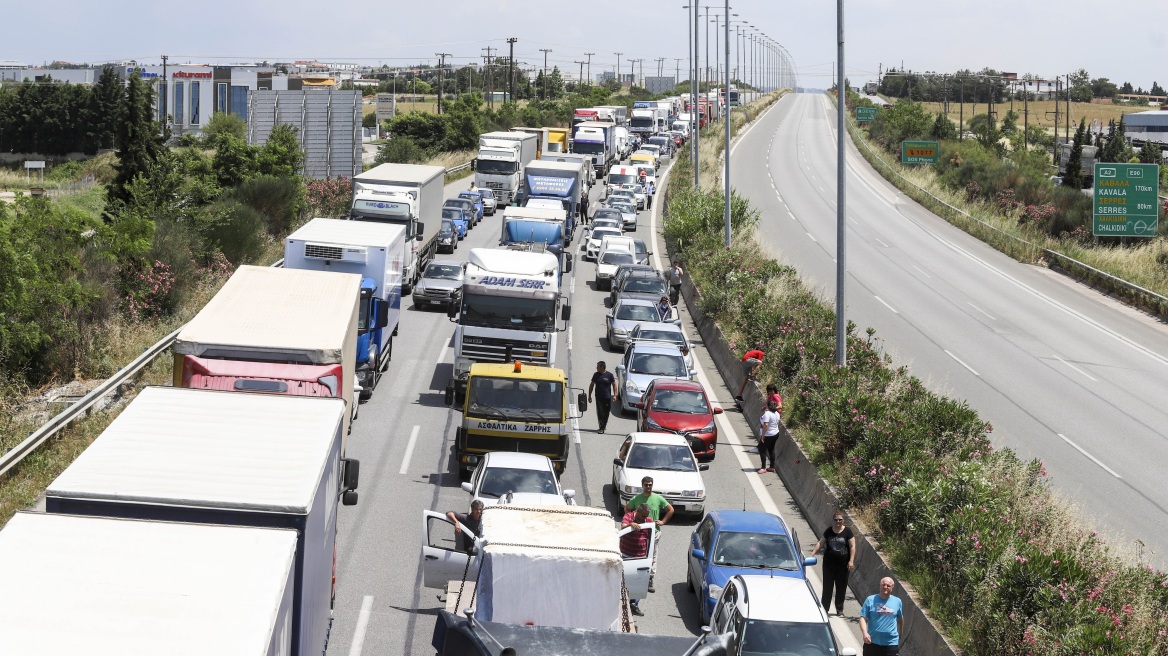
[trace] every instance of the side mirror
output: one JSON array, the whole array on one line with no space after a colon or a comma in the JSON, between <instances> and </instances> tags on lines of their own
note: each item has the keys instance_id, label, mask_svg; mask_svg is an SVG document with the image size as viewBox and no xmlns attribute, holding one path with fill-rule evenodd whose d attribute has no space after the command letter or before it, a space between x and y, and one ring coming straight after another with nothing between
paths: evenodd
<instances>
[{"instance_id":1,"label":"side mirror","mask_svg":"<svg viewBox=\"0 0 1168 656\"><path fill-rule=\"evenodd\" d=\"M447 314L448 318L452 320L457 318L460 307L452 302L447 309Z\"/></svg>"},{"instance_id":2,"label":"side mirror","mask_svg":"<svg viewBox=\"0 0 1168 656\"><path fill-rule=\"evenodd\" d=\"M640 409L644 409L646 407L645 406L644 402L637 402L633 404L636 408Z\"/></svg>"},{"instance_id":3,"label":"side mirror","mask_svg":"<svg viewBox=\"0 0 1168 656\"><path fill-rule=\"evenodd\" d=\"M710 467L708 463L700 463L698 467L699 471L708 471Z\"/></svg>"},{"instance_id":4,"label":"side mirror","mask_svg":"<svg viewBox=\"0 0 1168 656\"><path fill-rule=\"evenodd\" d=\"M343 490L347 492L357 489L359 484L360 462L357 459L342 458L343 473L342 486Z\"/></svg>"},{"instance_id":5,"label":"side mirror","mask_svg":"<svg viewBox=\"0 0 1168 656\"><path fill-rule=\"evenodd\" d=\"M477 170L477 157L476 159L472 159L470 162L470 168L473 172Z\"/></svg>"},{"instance_id":6,"label":"side mirror","mask_svg":"<svg viewBox=\"0 0 1168 656\"><path fill-rule=\"evenodd\" d=\"M586 411L588 406L588 399L586 393L582 392L577 396L577 404L579 412L582 413Z\"/></svg>"},{"instance_id":7,"label":"side mirror","mask_svg":"<svg viewBox=\"0 0 1168 656\"><path fill-rule=\"evenodd\" d=\"M417 241L422 241L424 236L424 222L415 222L415 232L416 230L415 239Z\"/></svg>"},{"instance_id":8,"label":"side mirror","mask_svg":"<svg viewBox=\"0 0 1168 656\"><path fill-rule=\"evenodd\" d=\"M564 489L563 492L563 497L566 499L573 499L575 496L575 491L571 489Z\"/></svg>"},{"instance_id":9,"label":"side mirror","mask_svg":"<svg viewBox=\"0 0 1168 656\"><path fill-rule=\"evenodd\" d=\"M723 408L719 407L715 407L713 410L713 414L717 415L723 413Z\"/></svg>"},{"instance_id":10,"label":"side mirror","mask_svg":"<svg viewBox=\"0 0 1168 656\"><path fill-rule=\"evenodd\" d=\"M358 493L354 491L347 491L342 494L342 506L350 506L357 505L358 501Z\"/></svg>"},{"instance_id":11,"label":"side mirror","mask_svg":"<svg viewBox=\"0 0 1168 656\"><path fill-rule=\"evenodd\" d=\"M563 305L561 312L561 316L562 320L566 322L570 320L571 314L571 305Z\"/></svg>"},{"instance_id":12,"label":"side mirror","mask_svg":"<svg viewBox=\"0 0 1168 656\"><path fill-rule=\"evenodd\" d=\"M455 392L453 386L448 386L444 392L444 400L445 404L449 406L453 405L454 401L454 396Z\"/></svg>"},{"instance_id":13,"label":"side mirror","mask_svg":"<svg viewBox=\"0 0 1168 656\"><path fill-rule=\"evenodd\" d=\"M616 368L616 370L620 372L624 372L625 370L625 365L623 364L618 364Z\"/></svg>"},{"instance_id":14,"label":"side mirror","mask_svg":"<svg viewBox=\"0 0 1168 656\"><path fill-rule=\"evenodd\" d=\"M624 465L623 461L619 458L615 458L614 457L613 462L614 465L623 467Z\"/></svg>"},{"instance_id":15,"label":"side mirror","mask_svg":"<svg viewBox=\"0 0 1168 656\"><path fill-rule=\"evenodd\" d=\"M383 301L378 303L377 320L377 326L380 328L384 328L388 325L389 317L389 304Z\"/></svg>"},{"instance_id":16,"label":"side mirror","mask_svg":"<svg viewBox=\"0 0 1168 656\"><path fill-rule=\"evenodd\" d=\"M808 557L805 557L803 562L804 566L813 566L817 564L819 558L812 556Z\"/></svg>"},{"instance_id":17,"label":"side mirror","mask_svg":"<svg viewBox=\"0 0 1168 656\"><path fill-rule=\"evenodd\" d=\"M691 552L691 556L700 561L705 561L706 557L704 550L695 548Z\"/></svg>"},{"instance_id":18,"label":"side mirror","mask_svg":"<svg viewBox=\"0 0 1168 656\"><path fill-rule=\"evenodd\" d=\"M461 489L468 493L473 493L473 485L469 482L461 482Z\"/></svg>"}]
</instances>

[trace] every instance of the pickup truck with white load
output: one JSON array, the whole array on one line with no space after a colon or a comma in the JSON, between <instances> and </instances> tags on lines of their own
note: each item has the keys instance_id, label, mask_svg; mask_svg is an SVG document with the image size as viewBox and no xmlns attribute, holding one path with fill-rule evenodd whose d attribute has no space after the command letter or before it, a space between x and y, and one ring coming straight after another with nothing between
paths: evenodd
<instances>
[{"instance_id":1,"label":"pickup truck with white load","mask_svg":"<svg viewBox=\"0 0 1168 656\"><path fill-rule=\"evenodd\" d=\"M353 198L350 218L354 220L398 224L406 227L407 257L404 267L403 294L408 294L424 269L437 252L444 200L445 169L437 166L386 163L352 178Z\"/></svg>"},{"instance_id":2,"label":"pickup truck with white load","mask_svg":"<svg viewBox=\"0 0 1168 656\"><path fill-rule=\"evenodd\" d=\"M517 359L530 364L555 367L559 314L567 321L571 310L561 292L560 258L550 252L526 252L504 249L474 248L469 253L460 305L452 305L448 313L450 319L457 322L454 335L454 376L448 387L453 387L458 401L463 399L470 367L477 362L510 362Z\"/></svg>"},{"instance_id":3,"label":"pickup truck with white load","mask_svg":"<svg viewBox=\"0 0 1168 656\"><path fill-rule=\"evenodd\" d=\"M475 174L475 186L479 188L490 188L494 193L500 206L512 203L521 186L524 167L537 157L539 137L535 134L516 131L498 131L481 134L479 138L479 149L476 159L471 161Z\"/></svg>"},{"instance_id":4,"label":"pickup truck with white load","mask_svg":"<svg viewBox=\"0 0 1168 656\"><path fill-rule=\"evenodd\" d=\"M6 564L0 592L0 653L45 656L118 656L130 654L280 656L292 653L296 532L288 529L200 525L21 512L10 519L0 534L0 561Z\"/></svg>"},{"instance_id":5,"label":"pickup truck with white load","mask_svg":"<svg viewBox=\"0 0 1168 656\"><path fill-rule=\"evenodd\" d=\"M327 649L335 587L338 504L357 504L358 462L341 457L345 405L340 400L155 387L146 387L78 458L45 489L47 513L165 522L243 527L291 529L295 537L291 633L293 655L317 656ZM170 569L204 570L204 566L169 560ZM224 589L224 601L235 594ZM174 653L166 648L151 653Z\"/></svg>"},{"instance_id":6,"label":"pickup truck with white load","mask_svg":"<svg viewBox=\"0 0 1168 656\"><path fill-rule=\"evenodd\" d=\"M277 395L330 397L343 399L349 409L345 421L346 436L357 413L356 384L357 344L361 277L355 274L248 266L241 266L199 313L180 330L172 346L174 387L209 389ZM295 292L295 302L288 302L288 295Z\"/></svg>"},{"instance_id":7,"label":"pickup truck with white load","mask_svg":"<svg viewBox=\"0 0 1168 656\"><path fill-rule=\"evenodd\" d=\"M398 330L401 311L402 282L405 259L405 226L400 225L316 218L294 232L285 241L284 268L349 273L361 275L356 364L356 373L362 389L361 398L368 398L388 367L392 354L392 341Z\"/></svg>"},{"instance_id":8,"label":"pickup truck with white load","mask_svg":"<svg viewBox=\"0 0 1168 656\"><path fill-rule=\"evenodd\" d=\"M573 152L589 155L592 159L597 179L607 174L609 167L617 162L619 154L616 149L615 134L615 125L611 122L592 121L578 124L575 129L573 145Z\"/></svg>"}]
</instances>

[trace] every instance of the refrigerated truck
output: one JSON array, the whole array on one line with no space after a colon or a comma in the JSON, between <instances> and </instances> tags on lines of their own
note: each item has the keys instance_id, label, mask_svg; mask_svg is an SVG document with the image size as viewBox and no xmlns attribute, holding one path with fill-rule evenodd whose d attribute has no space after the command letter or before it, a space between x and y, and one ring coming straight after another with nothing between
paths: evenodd
<instances>
[{"instance_id":1,"label":"refrigerated truck","mask_svg":"<svg viewBox=\"0 0 1168 656\"><path fill-rule=\"evenodd\" d=\"M609 167L617 162L618 154L616 150L615 135L615 124L611 122L594 121L581 123L575 126L573 145L574 152L588 155L592 158L597 179L607 174Z\"/></svg>"},{"instance_id":2,"label":"refrigerated truck","mask_svg":"<svg viewBox=\"0 0 1168 656\"><path fill-rule=\"evenodd\" d=\"M332 397L343 399L348 410L345 416L345 436L357 411L355 392L358 324L361 276L354 274L249 266L241 266L198 314L180 330L171 348L173 355L173 386L280 395Z\"/></svg>"},{"instance_id":3,"label":"refrigerated truck","mask_svg":"<svg viewBox=\"0 0 1168 656\"><path fill-rule=\"evenodd\" d=\"M48 513L166 522L292 530L295 534L291 655L321 655L327 646L334 586L338 503L355 504L359 464L340 457L345 407L340 400L183 389L147 386L45 491ZM174 558L170 568L196 568L195 563Z\"/></svg>"},{"instance_id":4,"label":"refrigerated truck","mask_svg":"<svg viewBox=\"0 0 1168 656\"><path fill-rule=\"evenodd\" d=\"M392 339L398 333L401 310L402 282L406 257L406 226L391 224L316 218L297 230L285 240L284 268L349 273L361 275L356 364L356 375L362 388L361 399L368 398L388 367L392 354Z\"/></svg>"},{"instance_id":5,"label":"refrigerated truck","mask_svg":"<svg viewBox=\"0 0 1168 656\"><path fill-rule=\"evenodd\" d=\"M119 656L131 654L165 654L169 656L283 656L292 653L296 531L285 529L239 527L18 512L0 532L0 562L6 564L0 589L0 654L35 654L39 656Z\"/></svg>"},{"instance_id":6,"label":"refrigerated truck","mask_svg":"<svg viewBox=\"0 0 1168 656\"><path fill-rule=\"evenodd\" d=\"M445 168L438 166L386 163L352 178L353 198L349 219L371 222L381 222L405 226L407 249L402 293L408 295L424 270L437 253L444 201Z\"/></svg>"},{"instance_id":7,"label":"refrigerated truck","mask_svg":"<svg viewBox=\"0 0 1168 656\"><path fill-rule=\"evenodd\" d=\"M522 184L523 171L527 164L536 158L539 138L536 134L517 131L496 131L482 134L479 138L479 149L476 159L472 161L472 168L475 172L475 186L479 188L489 188L494 192L499 205L507 205L512 203Z\"/></svg>"}]
</instances>

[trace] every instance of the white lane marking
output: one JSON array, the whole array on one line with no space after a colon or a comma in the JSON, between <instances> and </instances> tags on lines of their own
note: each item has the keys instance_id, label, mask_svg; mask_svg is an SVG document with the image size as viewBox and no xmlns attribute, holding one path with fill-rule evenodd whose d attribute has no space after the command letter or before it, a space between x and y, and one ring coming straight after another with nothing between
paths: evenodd
<instances>
[{"instance_id":1,"label":"white lane marking","mask_svg":"<svg viewBox=\"0 0 1168 656\"><path fill-rule=\"evenodd\" d=\"M899 312L881 298L874 295L874 298L895 314L899 314Z\"/></svg>"},{"instance_id":2,"label":"white lane marking","mask_svg":"<svg viewBox=\"0 0 1168 656\"><path fill-rule=\"evenodd\" d=\"M1052 356L1061 362L1068 367L1072 369L1090 380L1094 382L1098 382L1098 380L1083 370L1079 368L1055 354Z\"/></svg>"},{"instance_id":3,"label":"white lane marking","mask_svg":"<svg viewBox=\"0 0 1168 656\"><path fill-rule=\"evenodd\" d=\"M578 418L574 417L571 420L571 429L573 434L574 444L581 444L581 439L579 429L579 423Z\"/></svg>"},{"instance_id":4,"label":"white lane marking","mask_svg":"<svg viewBox=\"0 0 1168 656\"><path fill-rule=\"evenodd\" d=\"M1123 479L1120 475L1093 456L1068 438L1062 434L1057 434L1061 439L1085 456L1117 479Z\"/></svg>"},{"instance_id":5,"label":"white lane marking","mask_svg":"<svg viewBox=\"0 0 1168 656\"><path fill-rule=\"evenodd\" d=\"M975 370L956 356L951 352L945 349L944 352L957 362L976 376L981 376Z\"/></svg>"},{"instance_id":6,"label":"white lane marking","mask_svg":"<svg viewBox=\"0 0 1168 656\"><path fill-rule=\"evenodd\" d=\"M793 221L797 220L794 214L788 209L787 212L789 216Z\"/></svg>"},{"instance_id":7,"label":"white lane marking","mask_svg":"<svg viewBox=\"0 0 1168 656\"><path fill-rule=\"evenodd\" d=\"M811 233L807 232L808 233L804 233L814 242L817 242L817 240Z\"/></svg>"},{"instance_id":8,"label":"white lane marking","mask_svg":"<svg viewBox=\"0 0 1168 656\"><path fill-rule=\"evenodd\" d=\"M575 292L576 278L573 276L571 280L570 287L570 292L573 296Z\"/></svg>"},{"instance_id":9,"label":"white lane marking","mask_svg":"<svg viewBox=\"0 0 1168 656\"><path fill-rule=\"evenodd\" d=\"M567 333L567 346L568 350L572 350L573 346L573 336L572 327L569 325Z\"/></svg>"},{"instance_id":10,"label":"white lane marking","mask_svg":"<svg viewBox=\"0 0 1168 656\"><path fill-rule=\"evenodd\" d=\"M349 656L360 656L362 652L371 612L374 597L370 595L366 595L363 599L358 621L356 626L353 640L349 652Z\"/></svg>"},{"instance_id":11,"label":"white lane marking","mask_svg":"<svg viewBox=\"0 0 1168 656\"><path fill-rule=\"evenodd\" d=\"M915 269L927 278L932 279L932 276L925 271L919 267L915 265L912 265L914 269Z\"/></svg>"},{"instance_id":12,"label":"white lane marking","mask_svg":"<svg viewBox=\"0 0 1168 656\"><path fill-rule=\"evenodd\" d=\"M408 470L410 462L417 440L420 430L420 426L414 425L412 429L404 455L402 464L399 470L399 474L406 474Z\"/></svg>"},{"instance_id":13,"label":"white lane marking","mask_svg":"<svg viewBox=\"0 0 1168 656\"><path fill-rule=\"evenodd\" d=\"M890 246L889 245L878 238L874 238L876 242L880 244L882 247L886 248L890 248Z\"/></svg>"},{"instance_id":14,"label":"white lane marking","mask_svg":"<svg viewBox=\"0 0 1168 656\"><path fill-rule=\"evenodd\" d=\"M996 321L996 318L991 315L980 308L971 302L967 302L968 305L988 318L993 321Z\"/></svg>"},{"instance_id":15,"label":"white lane marking","mask_svg":"<svg viewBox=\"0 0 1168 656\"><path fill-rule=\"evenodd\" d=\"M440 349L436 362L436 364L442 364L446 359L447 354L451 349L451 347L447 345L443 345Z\"/></svg>"}]
</instances>

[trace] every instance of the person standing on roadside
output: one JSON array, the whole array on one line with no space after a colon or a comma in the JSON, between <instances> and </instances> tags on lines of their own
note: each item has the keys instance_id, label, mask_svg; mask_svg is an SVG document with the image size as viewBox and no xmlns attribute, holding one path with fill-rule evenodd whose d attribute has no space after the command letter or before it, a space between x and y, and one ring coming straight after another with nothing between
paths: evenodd
<instances>
[{"instance_id":1,"label":"person standing on roadside","mask_svg":"<svg viewBox=\"0 0 1168 656\"><path fill-rule=\"evenodd\" d=\"M757 473L762 474L769 472L775 472L775 447L777 443L780 430L780 418L774 402L768 402L767 409L760 418L760 436L759 451L761 466ZM767 467L768 456L772 467Z\"/></svg>"},{"instance_id":2,"label":"person standing on roadside","mask_svg":"<svg viewBox=\"0 0 1168 656\"><path fill-rule=\"evenodd\" d=\"M672 266L669 270L667 276L670 289L669 296L670 304L677 305L679 301L682 283L682 277L684 273L679 260L674 260Z\"/></svg>"},{"instance_id":3,"label":"person standing on roadside","mask_svg":"<svg viewBox=\"0 0 1168 656\"><path fill-rule=\"evenodd\" d=\"M588 400L592 403L594 389L596 394L596 399L595 403L598 422L598 432L604 434L611 411L612 402L616 392L616 381L614 375L606 370L606 365L605 361L598 361L597 370L593 375L588 390Z\"/></svg>"},{"instance_id":4,"label":"person standing on roadside","mask_svg":"<svg viewBox=\"0 0 1168 656\"><path fill-rule=\"evenodd\" d=\"M748 382L754 381L756 373L765 355L763 351L756 348L747 351L742 358L742 371L744 379L740 386L738 391L734 398L737 403L741 404L744 400L742 395Z\"/></svg>"},{"instance_id":5,"label":"person standing on roadside","mask_svg":"<svg viewBox=\"0 0 1168 656\"><path fill-rule=\"evenodd\" d=\"M880 580L879 593L870 596L864 601L860 612L859 623L864 643L862 656L898 656L900 636L903 631L903 604L899 598L891 594L896 582L889 576Z\"/></svg>"},{"instance_id":6,"label":"person standing on roadside","mask_svg":"<svg viewBox=\"0 0 1168 656\"><path fill-rule=\"evenodd\" d=\"M661 495L653 491L654 481L652 477L647 476L642 479L642 491L630 499L625 508L626 511L631 511L642 505L647 506L650 518L655 522L657 530L654 535L655 545L659 545L661 533L660 528L670 520L674 512L673 506ZM655 548L650 573L650 578L648 590L651 593L655 592L654 582L658 549Z\"/></svg>"},{"instance_id":7,"label":"person standing on roadside","mask_svg":"<svg viewBox=\"0 0 1168 656\"><path fill-rule=\"evenodd\" d=\"M823 571L821 601L825 611L829 613L834 589L836 616L842 616L849 574L854 569L855 545L855 537L850 527L846 526L842 510L837 509L833 514L833 524L826 529L810 555L815 556L823 550Z\"/></svg>"}]
</instances>

